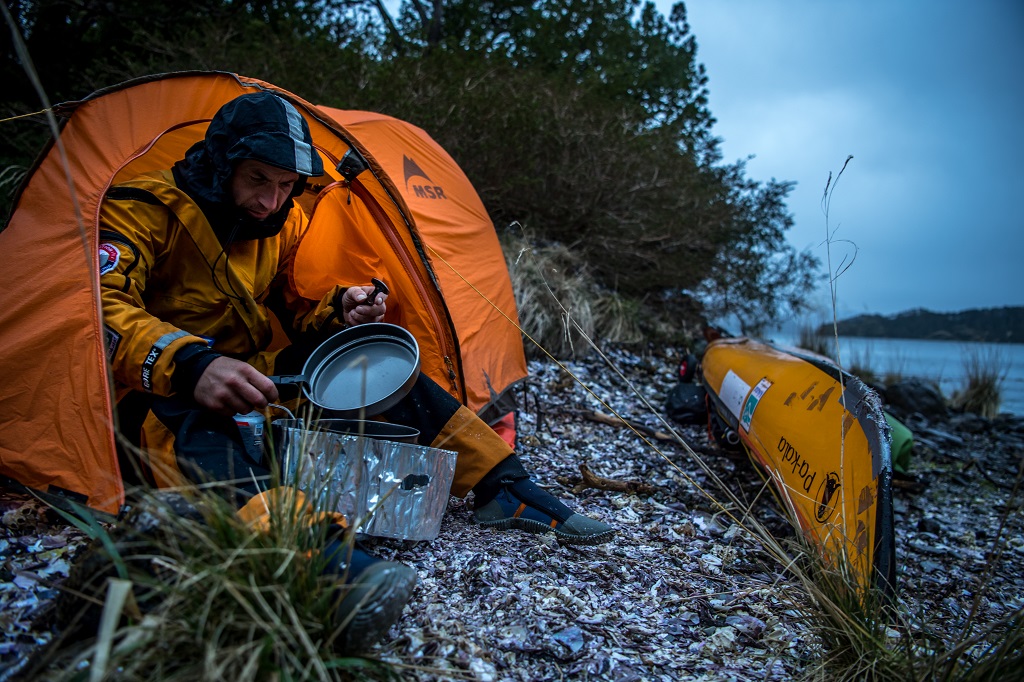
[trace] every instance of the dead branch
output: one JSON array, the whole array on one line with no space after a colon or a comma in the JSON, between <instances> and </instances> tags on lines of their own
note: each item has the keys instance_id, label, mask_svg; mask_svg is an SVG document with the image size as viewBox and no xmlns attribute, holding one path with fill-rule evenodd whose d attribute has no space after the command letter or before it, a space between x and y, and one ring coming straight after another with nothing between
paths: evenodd
<instances>
[{"instance_id":1,"label":"dead branch","mask_svg":"<svg viewBox=\"0 0 1024 682\"><path fill-rule=\"evenodd\" d=\"M630 494L645 495L653 493L658 489L654 486L639 482L621 481L598 476L592 472L586 463L580 463L579 468L583 479L572 487L573 494L577 494L589 488ZM569 485L568 480L559 480L564 484Z\"/></svg>"},{"instance_id":2,"label":"dead branch","mask_svg":"<svg viewBox=\"0 0 1024 682\"><path fill-rule=\"evenodd\" d=\"M661 441L668 441L683 444L681 439L669 433L657 430L634 421L624 419L593 410L582 410L577 413L582 416L593 421L608 425L631 428L640 433L648 437Z\"/></svg>"}]
</instances>

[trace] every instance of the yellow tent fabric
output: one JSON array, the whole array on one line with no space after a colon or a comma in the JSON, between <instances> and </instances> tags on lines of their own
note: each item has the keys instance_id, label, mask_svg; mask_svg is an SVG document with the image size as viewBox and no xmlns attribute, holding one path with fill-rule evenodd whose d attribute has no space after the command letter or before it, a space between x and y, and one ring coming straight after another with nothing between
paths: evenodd
<instances>
[{"instance_id":1,"label":"yellow tent fabric","mask_svg":"<svg viewBox=\"0 0 1024 682\"><path fill-rule=\"evenodd\" d=\"M0 324L0 475L49 494L65 495L94 508L114 514L125 498L117 463L97 271L99 204L109 185L148 170L169 167L203 133L212 115L228 100L255 89L271 89L292 102L306 118L328 174L301 199L312 220L296 256L292 278L299 291L316 300L332 283L367 284L371 275L384 279L392 290L387 319L411 330L420 344L423 370L474 410L483 411L527 373L508 273L494 231L474 189L454 162L424 131L389 117L317 107L271 84L223 72L182 72L134 80L55 108L62 121L60 144L45 149L19 191L11 218L0 234L0 249L6 254ZM335 168L352 148L368 162L369 168L348 183ZM429 181L446 199L426 202L414 188ZM409 175L393 161L400 155L420 170Z\"/></svg>"}]
</instances>

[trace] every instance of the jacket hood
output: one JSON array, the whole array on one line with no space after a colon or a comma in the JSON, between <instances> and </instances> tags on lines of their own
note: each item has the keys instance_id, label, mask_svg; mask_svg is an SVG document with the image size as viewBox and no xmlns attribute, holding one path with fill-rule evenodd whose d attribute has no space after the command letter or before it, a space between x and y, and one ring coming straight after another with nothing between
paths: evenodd
<instances>
[{"instance_id":1,"label":"jacket hood","mask_svg":"<svg viewBox=\"0 0 1024 682\"><path fill-rule=\"evenodd\" d=\"M232 215L242 219L241 212L235 209L229 188L229 179L238 162L245 159L256 160L300 175L291 196L301 195L308 177L324 175L322 160L313 145L308 124L295 107L284 99L270 92L258 92L240 96L222 106L210 122L204 140L196 143L186 153L185 158L175 164L173 169L176 183L198 203L214 224ZM262 222L281 223L293 204L290 200L278 213ZM267 235L265 230L247 230L248 234L239 234L239 238L259 238ZM225 225L215 224L219 236Z\"/></svg>"}]
</instances>

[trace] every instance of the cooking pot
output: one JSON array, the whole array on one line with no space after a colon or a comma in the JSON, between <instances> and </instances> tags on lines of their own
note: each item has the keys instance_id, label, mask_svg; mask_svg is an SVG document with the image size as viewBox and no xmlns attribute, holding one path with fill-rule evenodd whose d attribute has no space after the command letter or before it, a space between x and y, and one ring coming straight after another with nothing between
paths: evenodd
<instances>
[{"instance_id":1,"label":"cooking pot","mask_svg":"<svg viewBox=\"0 0 1024 682\"><path fill-rule=\"evenodd\" d=\"M406 396L418 378L420 370L419 348L414 336L402 327L387 323L366 323L342 330L322 343L310 354L303 367L301 375L281 375L268 377L276 384L299 384L306 398L327 417L344 418L377 416L394 406Z\"/></svg>"},{"instance_id":2,"label":"cooking pot","mask_svg":"<svg viewBox=\"0 0 1024 682\"><path fill-rule=\"evenodd\" d=\"M307 420L291 418L292 419L279 419L271 421L271 430L274 444L281 444L285 442L286 437L300 437L305 432L318 432L322 431L389 441L416 444L420 433L417 429L399 424L368 420L332 419Z\"/></svg>"}]
</instances>

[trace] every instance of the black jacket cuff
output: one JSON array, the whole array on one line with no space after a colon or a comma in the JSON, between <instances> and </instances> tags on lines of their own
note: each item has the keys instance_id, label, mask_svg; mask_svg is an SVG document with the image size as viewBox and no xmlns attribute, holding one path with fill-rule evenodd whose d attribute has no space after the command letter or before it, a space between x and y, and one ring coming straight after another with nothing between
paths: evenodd
<instances>
[{"instance_id":1,"label":"black jacket cuff","mask_svg":"<svg viewBox=\"0 0 1024 682\"><path fill-rule=\"evenodd\" d=\"M196 385L210 363L222 355L203 344L190 343L177 351L174 356L174 369L171 379L172 390L177 394L186 396L189 400L193 397Z\"/></svg>"}]
</instances>

